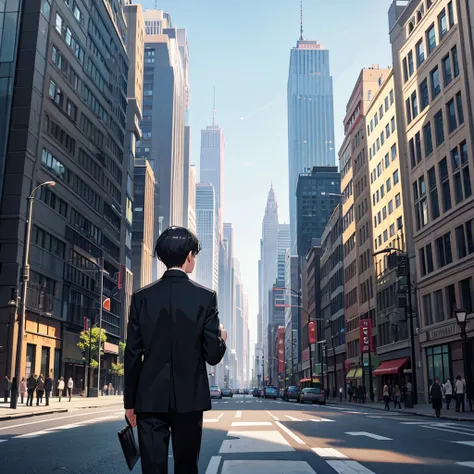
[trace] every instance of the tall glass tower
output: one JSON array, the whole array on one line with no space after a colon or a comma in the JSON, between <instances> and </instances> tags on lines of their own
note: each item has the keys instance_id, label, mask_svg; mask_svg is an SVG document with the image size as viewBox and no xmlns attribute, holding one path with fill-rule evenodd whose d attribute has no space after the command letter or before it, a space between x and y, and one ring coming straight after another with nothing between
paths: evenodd
<instances>
[{"instance_id":1,"label":"tall glass tower","mask_svg":"<svg viewBox=\"0 0 474 474\"><path fill-rule=\"evenodd\" d=\"M287 95L288 107L288 148L289 170L290 226L292 252L296 254L297 215L296 200L296 190L299 173L309 170L314 166L335 166L333 91L333 83L329 65L329 51L325 49L316 41L308 41L303 39L303 31L301 27L301 36L296 46L291 49Z\"/></svg>"}]
</instances>

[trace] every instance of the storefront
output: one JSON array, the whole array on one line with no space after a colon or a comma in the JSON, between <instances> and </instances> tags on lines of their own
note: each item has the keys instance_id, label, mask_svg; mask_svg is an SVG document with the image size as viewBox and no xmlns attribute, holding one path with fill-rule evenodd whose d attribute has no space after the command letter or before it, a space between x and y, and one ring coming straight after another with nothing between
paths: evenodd
<instances>
[{"instance_id":1,"label":"storefront","mask_svg":"<svg viewBox=\"0 0 474 474\"><path fill-rule=\"evenodd\" d=\"M395 359L382 362L379 365L373 372L373 376L377 378L377 382L375 383L376 389L377 399L381 400L383 393L383 386L386 384L393 389L397 384L401 389L408 381L410 377L408 374L412 372L408 368L410 364L410 360L407 356L403 358Z\"/></svg>"},{"instance_id":2,"label":"storefront","mask_svg":"<svg viewBox=\"0 0 474 474\"><path fill-rule=\"evenodd\" d=\"M362 384L363 372L362 367L356 367L350 369L346 376L346 394L348 391L348 389L351 384L354 388L355 388Z\"/></svg>"}]
</instances>

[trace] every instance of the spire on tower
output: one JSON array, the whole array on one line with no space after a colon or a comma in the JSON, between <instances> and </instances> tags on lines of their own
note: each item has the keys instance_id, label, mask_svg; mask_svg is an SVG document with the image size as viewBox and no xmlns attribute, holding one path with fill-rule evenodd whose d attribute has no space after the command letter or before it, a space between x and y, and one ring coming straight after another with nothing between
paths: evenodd
<instances>
[{"instance_id":1,"label":"spire on tower","mask_svg":"<svg viewBox=\"0 0 474 474\"><path fill-rule=\"evenodd\" d=\"M215 122L216 108L216 97L215 88L214 86L214 90L213 107L213 118L212 125L215 126Z\"/></svg>"},{"instance_id":2,"label":"spire on tower","mask_svg":"<svg viewBox=\"0 0 474 474\"><path fill-rule=\"evenodd\" d=\"M300 0L300 41L302 41L304 40L303 33L303 0Z\"/></svg>"}]
</instances>

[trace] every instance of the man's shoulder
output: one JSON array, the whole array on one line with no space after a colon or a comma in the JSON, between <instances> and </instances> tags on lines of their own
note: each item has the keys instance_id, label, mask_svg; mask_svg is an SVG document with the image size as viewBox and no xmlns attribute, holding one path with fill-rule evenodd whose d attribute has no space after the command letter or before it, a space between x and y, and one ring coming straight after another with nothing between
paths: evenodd
<instances>
[{"instance_id":1,"label":"man's shoulder","mask_svg":"<svg viewBox=\"0 0 474 474\"><path fill-rule=\"evenodd\" d=\"M167 279L160 279L148 285L141 288L133 293L133 297L135 297L139 299L144 298L157 291L159 291L163 288L166 288L165 284L167 281ZM210 299L212 296L216 295L216 291L210 289L188 278L186 279L179 279L180 283L194 290L199 294L206 298Z\"/></svg>"}]
</instances>

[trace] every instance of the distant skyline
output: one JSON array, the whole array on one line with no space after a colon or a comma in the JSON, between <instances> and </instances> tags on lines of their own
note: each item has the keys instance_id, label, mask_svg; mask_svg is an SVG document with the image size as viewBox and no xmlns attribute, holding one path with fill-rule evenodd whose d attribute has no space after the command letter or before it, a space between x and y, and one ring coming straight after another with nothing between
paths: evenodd
<instances>
[{"instance_id":1,"label":"distant skyline","mask_svg":"<svg viewBox=\"0 0 474 474\"><path fill-rule=\"evenodd\" d=\"M215 0L160 0L157 7L171 13L173 25L188 30L190 98L189 122L192 128L191 162L199 165L200 131L212 122L213 88L216 87L216 118L226 137L225 202L224 222L233 222L235 237L235 255L240 259L243 284L249 296L249 323L252 340L256 340L256 317L258 310L258 265L262 215L271 181L278 197L280 222L289 222L288 205L288 165L286 93L290 52L300 35L300 17L299 0L242 0L237 4ZM392 63L388 32L388 11L391 0L367 0L356 2L352 0L306 0L304 7L304 37L310 40L317 40L330 51L334 91L335 145L336 156L343 139L342 123L348 98L361 68L370 66L375 63L384 68ZM145 0L140 2L144 8L154 9L155 0Z\"/></svg>"}]
</instances>

